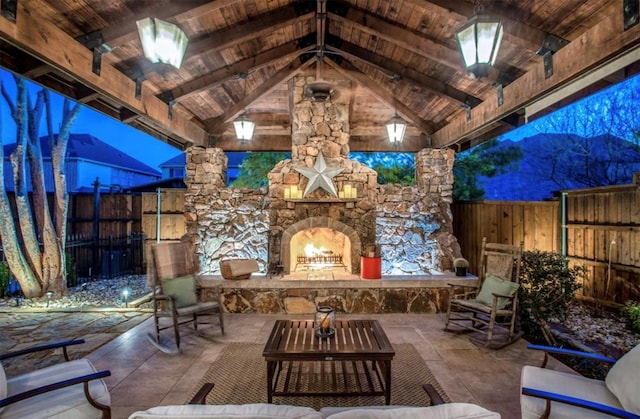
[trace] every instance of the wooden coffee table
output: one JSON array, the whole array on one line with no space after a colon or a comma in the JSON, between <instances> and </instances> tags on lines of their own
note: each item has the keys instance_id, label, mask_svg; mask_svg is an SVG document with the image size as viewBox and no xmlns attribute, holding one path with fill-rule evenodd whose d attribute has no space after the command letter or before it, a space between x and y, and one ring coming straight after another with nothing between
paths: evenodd
<instances>
[{"instance_id":1,"label":"wooden coffee table","mask_svg":"<svg viewBox=\"0 0 640 419\"><path fill-rule=\"evenodd\" d=\"M390 405L391 395L391 362L396 354L378 320L350 320L336 321L336 333L329 338L319 338L315 335L314 322L307 320L296 321L286 320L277 320L263 351L263 355L267 363L267 400L271 404L273 396L350 396L363 395L384 396L386 405Z\"/></svg>"}]
</instances>

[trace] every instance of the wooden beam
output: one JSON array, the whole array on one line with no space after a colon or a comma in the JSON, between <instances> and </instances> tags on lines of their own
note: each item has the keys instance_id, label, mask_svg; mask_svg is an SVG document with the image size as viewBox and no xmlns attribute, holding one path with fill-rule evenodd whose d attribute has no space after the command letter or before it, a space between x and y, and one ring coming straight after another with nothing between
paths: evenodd
<instances>
[{"instance_id":1,"label":"wooden beam","mask_svg":"<svg viewBox=\"0 0 640 419\"><path fill-rule=\"evenodd\" d=\"M198 17L232 5L242 0L217 0L213 1L205 0L187 0L189 1L159 2L155 2L149 6L142 8L129 18L121 20L101 29L102 37L105 43L114 48L130 42L136 42L138 38L136 22L147 17L152 17L174 22L178 22Z\"/></svg>"},{"instance_id":2,"label":"wooden beam","mask_svg":"<svg viewBox=\"0 0 640 419\"><path fill-rule=\"evenodd\" d=\"M624 31L622 13L616 13L608 17L554 54L554 75L546 79L542 66L538 66L504 88L504 101L501 107L494 101L486 101L471 110L471 121L467 121L466 113L462 112L453 118L447 125L432 135L433 147L446 147L455 143L464 137L469 136L486 125L496 121L534 102L547 94L620 54L626 50L637 47L640 42L640 25Z\"/></svg>"},{"instance_id":3,"label":"wooden beam","mask_svg":"<svg viewBox=\"0 0 640 419\"><path fill-rule=\"evenodd\" d=\"M436 79L418 72L408 67L368 50L351 43L343 41L338 48L334 47L327 47L328 50L338 52L343 56L350 60L354 59L387 73L395 74L425 90L429 91L439 96L460 104L473 102L473 107L482 100L471 96L455 88Z\"/></svg>"},{"instance_id":4,"label":"wooden beam","mask_svg":"<svg viewBox=\"0 0 640 419\"><path fill-rule=\"evenodd\" d=\"M384 103L391 107L396 109L398 113L409 122L413 124L426 134L433 132L432 126L424 120L412 110L405 105L395 99L392 93L384 89L376 82L355 68L345 69L326 56L324 61L346 78L353 81L370 90L373 95Z\"/></svg>"},{"instance_id":5,"label":"wooden beam","mask_svg":"<svg viewBox=\"0 0 640 419\"><path fill-rule=\"evenodd\" d=\"M234 119L248 106L252 103L273 90L280 84L292 78L294 75L308 67L316 61L315 57L311 58L304 62L298 57L291 62L272 76L268 77L266 82L252 91L231 107L221 116L204 121L208 131L214 134L223 132L223 125L228 122Z\"/></svg>"},{"instance_id":6,"label":"wooden beam","mask_svg":"<svg viewBox=\"0 0 640 419\"><path fill-rule=\"evenodd\" d=\"M315 46L308 46L301 49L297 41L294 41L269 50L243 60L234 63L191 80L173 89L159 95L159 97L169 97L173 100L179 101L198 93L216 86L227 81L238 77L240 73L248 73L272 64L280 60L291 59L298 56L307 51L311 50Z\"/></svg>"},{"instance_id":7,"label":"wooden beam","mask_svg":"<svg viewBox=\"0 0 640 419\"><path fill-rule=\"evenodd\" d=\"M92 52L41 16L29 2L19 2L16 23L0 18L0 37L34 55L44 62L61 71L109 98L153 119L163 128L186 141L201 145L207 144L208 134L198 125L185 117L175 113L173 119L168 118L168 106L156 97L151 90L143 86L141 100L135 99L135 83L122 73L104 61L100 77L92 72Z\"/></svg>"}]
</instances>

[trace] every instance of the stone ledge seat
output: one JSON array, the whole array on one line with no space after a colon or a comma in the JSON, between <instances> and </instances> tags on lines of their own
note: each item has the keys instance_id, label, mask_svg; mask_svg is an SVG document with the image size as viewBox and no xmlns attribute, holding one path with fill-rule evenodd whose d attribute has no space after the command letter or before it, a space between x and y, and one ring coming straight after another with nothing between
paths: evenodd
<instances>
[{"instance_id":1,"label":"stone ledge seat","mask_svg":"<svg viewBox=\"0 0 640 419\"><path fill-rule=\"evenodd\" d=\"M221 274L224 279L237 280L249 279L252 273L260 271L259 266L255 259L235 259L233 260L223 260L220 262Z\"/></svg>"}]
</instances>

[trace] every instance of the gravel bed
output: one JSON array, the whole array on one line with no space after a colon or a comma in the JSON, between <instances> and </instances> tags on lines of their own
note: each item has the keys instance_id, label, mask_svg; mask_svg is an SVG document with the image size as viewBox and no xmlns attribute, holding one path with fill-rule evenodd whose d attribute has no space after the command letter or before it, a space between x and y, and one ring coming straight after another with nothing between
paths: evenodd
<instances>
[{"instance_id":1,"label":"gravel bed","mask_svg":"<svg viewBox=\"0 0 640 419\"><path fill-rule=\"evenodd\" d=\"M80 307L121 308L130 307L129 303L151 292L151 288L146 285L146 275L132 275L109 279L97 279L69 289L68 295L47 302L46 297L28 299L22 298L8 298L0 299L0 307L6 307L21 308L76 308ZM128 289L128 296L126 300L123 291Z\"/></svg>"}]
</instances>

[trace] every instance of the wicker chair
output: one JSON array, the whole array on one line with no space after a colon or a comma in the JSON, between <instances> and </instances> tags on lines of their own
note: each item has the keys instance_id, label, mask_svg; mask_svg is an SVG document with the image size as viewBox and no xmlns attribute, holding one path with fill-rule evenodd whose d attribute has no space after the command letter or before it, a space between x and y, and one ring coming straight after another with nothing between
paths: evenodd
<instances>
[{"instance_id":1,"label":"wicker chair","mask_svg":"<svg viewBox=\"0 0 640 419\"><path fill-rule=\"evenodd\" d=\"M194 329L198 329L199 324L210 324L199 320L205 316L211 317L216 316L222 333L224 334L224 320L220 301L203 302L199 301L195 278L196 266L193 260L193 252L189 251L187 244L180 242L160 242L152 245L152 261L149 274L154 289L153 296L153 302L156 336L150 336L150 340L162 350L168 353L178 352L180 347L180 339L179 326L193 322ZM160 331L173 327L175 340L174 344L162 337ZM171 321L169 325L162 323L167 319Z\"/></svg>"},{"instance_id":2,"label":"wicker chair","mask_svg":"<svg viewBox=\"0 0 640 419\"><path fill-rule=\"evenodd\" d=\"M517 312L517 299L520 275L520 268L523 249L523 242L518 246L493 243L486 243L486 236L482 241L479 281L477 286L463 286L450 284L449 302L446 320L445 330L455 332L477 332L486 336L485 345L497 349L512 343L523 335L515 331ZM496 326L504 326L508 331L508 335L500 342L496 343L492 342L495 336L495 330ZM463 329L449 330L450 324L458 326Z\"/></svg>"}]
</instances>

